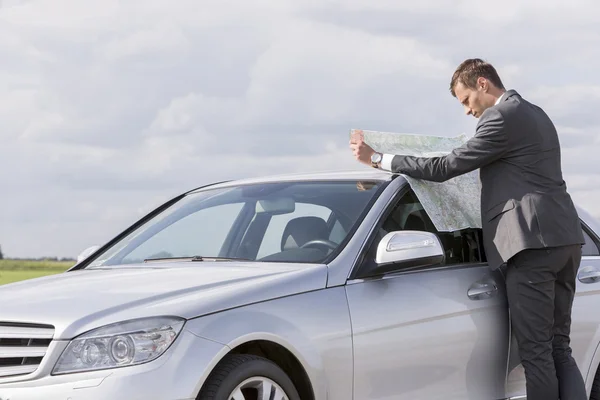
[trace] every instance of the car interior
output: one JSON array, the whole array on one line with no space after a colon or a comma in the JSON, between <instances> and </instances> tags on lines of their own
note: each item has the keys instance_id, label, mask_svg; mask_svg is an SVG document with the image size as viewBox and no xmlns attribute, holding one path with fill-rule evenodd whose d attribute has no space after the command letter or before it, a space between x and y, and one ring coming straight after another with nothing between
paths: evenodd
<instances>
[{"instance_id":1,"label":"car interior","mask_svg":"<svg viewBox=\"0 0 600 400\"><path fill-rule=\"evenodd\" d=\"M316 216L304 216L295 218L289 221L284 230L281 240L281 252L269 255L258 260L263 261L276 261L283 258L287 261L316 261L321 260L328 251L337 249L337 244L329 240L330 234L330 228L325 220Z\"/></svg>"},{"instance_id":2,"label":"car interior","mask_svg":"<svg viewBox=\"0 0 600 400\"><path fill-rule=\"evenodd\" d=\"M365 199L369 198L368 189L359 185L341 200L339 189L329 193L321 191L314 191L301 196L296 195L293 201L297 207L306 206L304 214L288 210L279 214L271 212L257 213L253 218L245 232L238 248L234 250L236 257L266 262L323 262L332 252L336 251L340 243L345 239L352 228L353 222L360 217L356 214L364 208ZM277 239L277 249L269 247L272 251L268 254L261 254L260 250L263 242ZM269 230L278 217L286 224L270 232L279 232L269 236ZM316 213L319 208L321 213Z\"/></svg>"},{"instance_id":3,"label":"car interior","mask_svg":"<svg viewBox=\"0 0 600 400\"><path fill-rule=\"evenodd\" d=\"M482 233L480 229L466 229L454 232L441 232L437 230L431 219L413 192L409 191L397 202L392 211L384 221L379 230L374 244L369 252L369 256L373 261L377 244L389 232L410 230L431 232L437 235L444 248L446 265L470 263L481 263L486 261L482 243ZM332 223L316 216L300 216L288 221L281 238L280 252L268 255L257 260L262 261L285 261L289 262L300 261L306 262L323 260L324 255L336 249L337 244L330 239L332 227ZM256 253L260 243L253 243L252 238L262 239L269 217L265 216L264 220L257 218L252 222L243 241L243 248L238 252L238 256L250 258L256 257ZM335 219L335 212L330 218Z\"/></svg>"}]
</instances>

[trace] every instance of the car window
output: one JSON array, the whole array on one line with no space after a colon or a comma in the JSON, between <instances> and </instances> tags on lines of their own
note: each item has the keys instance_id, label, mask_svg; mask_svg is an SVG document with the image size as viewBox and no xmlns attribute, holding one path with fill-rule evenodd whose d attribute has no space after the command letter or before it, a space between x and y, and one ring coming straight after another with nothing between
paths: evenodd
<instances>
[{"instance_id":1,"label":"car window","mask_svg":"<svg viewBox=\"0 0 600 400\"><path fill-rule=\"evenodd\" d=\"M593 240L584 227L583 231L585 240L585 243L582 248L582 255L585 256L599 256L600 252L598 246Z\"/></svg>"},{"instance_id":2,"label":"car window","mask_svg":"<svg viewBox=\"0 0 600 400\"><path fill-rule=\"evenodd\" d=\"M329 240L330 240L335 243L339 244L343 241L347 234L347 232L344 228L340 221L336 219L331 232L330 235Z\"/></svg>"},{"instance_id":3,"label":"car window","mask_svg":"<svg viewBox=\"0 0 600 400\"><path fill-rule=\"evenodd\" d=\"M194 256L229 258L241 258L253 261L306 263L325 262L344 246L350 234L359 224L384 184L383 182L333 180L329 181L250 183L227 187L203 189L189 193L112 243L110 247L90 260L88 268L103 267L135 263L149 259L176 259L183 262Z\"/></svg>"},{"instance_id":4,"label":"car window","mask_svg":"<svg viewBox=\"0 0 600 400\"><path fill-rule=\"evenodd\" d=\"M435 233L443 246L446 258L446 265L477 263L486 262L483 246L482 233L481 229L468 229L452 232L439 232L413 191L409 191L399 199L392 211L382 224L377 237L372 247L369 251L369 257L374 257L377 245L382 238L389 232L406 230L425 231Z\"/></svg>"},{"instance_id":5,"label":"car window","mask_svg":"<svg viewBox=\"0 0 600 400\"><path fill-rule=\"evenodd\" d=\"M297 203L295 211L292 213L280 215L276 215L271 218L266 230L256 258L259 258L282 251L282 243L284 231L290 221L306 217L318 217L326 223L332 211L326 207L314 204L307 204Z\"/></svg>"},{"instance_id":6,"label":"car window","mask_svg":"<svg viewBox=\"0 0 600 400\"><path fill-rule=\"evenodd\" d=\"M178 220L153 236L134 250L124 259L124 263L142 262L146 259L152 258L175 257L192 257L198 255L217 255L227 235L231 229L235 219L243 207L243 203L234 203L214 206L197 211L184 218Z\"/></svg>"}]
</instances>

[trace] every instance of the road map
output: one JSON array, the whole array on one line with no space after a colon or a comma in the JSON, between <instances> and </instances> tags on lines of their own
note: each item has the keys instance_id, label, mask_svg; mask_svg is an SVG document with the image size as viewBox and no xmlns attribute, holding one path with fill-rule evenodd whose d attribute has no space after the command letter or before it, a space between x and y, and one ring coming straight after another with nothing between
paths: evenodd
<instances>
[{"instance_id":1,"label":"road map","mask_svg":"<svg viewBox=\"0 0 600 400\"><path fill-rule=\"evenodd\" d=\"M417 179L401 174L408 182L431 219L438 231L454 231L469 228L481 228L480 195L481 188L478 169L471 172L451 179L441 183ZM378 152L423 157L434 157L449 154L453 149L462 145L470 138L464 134L453 137L446 137L373 131L352 129L350 135L363 135L365 142Z\"/></svg>"}]
</instances>

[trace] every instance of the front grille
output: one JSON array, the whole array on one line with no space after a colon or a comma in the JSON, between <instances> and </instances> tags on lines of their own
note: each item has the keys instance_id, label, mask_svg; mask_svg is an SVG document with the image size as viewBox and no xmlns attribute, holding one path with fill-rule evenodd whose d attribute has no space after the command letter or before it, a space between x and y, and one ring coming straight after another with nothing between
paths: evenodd
<instances>
[{"instance_id":1,"label":"front grille","mask_svg":"<svg viewBox=\"0 0 600 400\"><path fill-rule=\"evenodd\" d=\"M35 372L41 363L52 340L54 333L54 327L46 325L19 323L10 323L0 322L0 378L10 377L29 374Z\"/></svg>"}]
</instances>

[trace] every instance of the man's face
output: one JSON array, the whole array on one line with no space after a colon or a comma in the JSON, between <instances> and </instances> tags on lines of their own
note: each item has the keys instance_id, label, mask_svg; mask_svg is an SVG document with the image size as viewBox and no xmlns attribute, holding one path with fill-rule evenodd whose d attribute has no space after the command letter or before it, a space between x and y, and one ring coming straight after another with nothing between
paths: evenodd
<instances>
[{"instance_id":1,"label":"man's face","mask_svg":"<svg viewBox=\"0 0 600 400\"><path fill-rule=\"evenodd\" d=\"M458 82L455 88L455 93L457 98L464 107L466 115L472 115L476 118L479 118L486 109L494 105L495 101L494 96L489 95L485 89L489 83L485 80L481 81L482 77L477 85L477 89L467 88L462 82Z\"/></svg>"}]
</instances>

